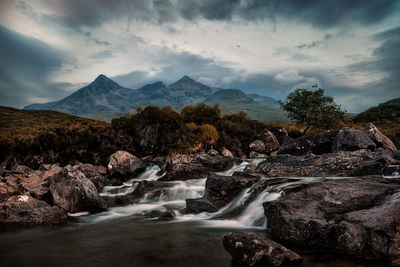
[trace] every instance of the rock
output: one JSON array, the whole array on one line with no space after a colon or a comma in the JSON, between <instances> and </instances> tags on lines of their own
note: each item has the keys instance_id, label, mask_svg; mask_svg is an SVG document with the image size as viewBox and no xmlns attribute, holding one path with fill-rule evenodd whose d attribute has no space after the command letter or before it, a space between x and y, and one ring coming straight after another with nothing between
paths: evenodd
<instances>
[{"instance_id":1,"label":"rock","mask_svg":"<svg viewBox=\"0 0 400 267\"><path fill-rule=\"evenodd\" d=\"M251 151L249 155L249 158L266 158L269 157L265 154L260 153L255 151Z\"/></svg>"},{"instance_id":2,"label":"rock","mask_svg":"<svg viewBox=\"0 0 400 267\"><path fill-rule=\"evenodd\" d=\"M33 171L32 170L32 169L26 166L22 165L15 165L11 170L12 173L21 174L28 174Z\"/></svg>"},{"instance_id":3,"label":"rock","mask_svg":"<svg viewBox=\"0 0 400 267\"><path fill-rule=\"evenodd\" d=\"M106 209L105 202L101 198L94 184L79 170L69 170L65 167L63 170L50 178L50 190L53 197L54 203L70 213L83 212L83 211L96 212L102 211Z\"/></svg>"},{"instance_id":4,"label":"rock","mask_svg":"<svg viewBox=\"0 0 400 267\"><path fill-rule=\"evenodd\" d=\"M51 199L50 193L49 192L48 183L44 182L44 183L39 184L23 182L21 184L24 190L30 193L32 197L36 198L37 199L46 200L50 201Z\"/></svg>"},{"instance_id":5,"label":"rock","mask_svg":"<svg viewBox=\"0 0 400 267\"><path fill-rule=\"evenodd\" d=\"M3 206L3 210L5 211L6 219L2 222L7 223L13 223L29 225L59 224L66 223L67 221L67 213L62 209L58 207L54 206L52 207L44 201L38 200L28 195L11 196Z\"/></svg>"},{"instance_id":6,"label":"rock","mask_svg":"<svg viewBox=\"0 0 400 267\"><path fill-rule=\"evenodd\" d=\"M132 176L137 174L140 172L144 171L146 167L146 164L141 160L128 152L120 150L116 152L110 156L110 160L108 166L108 171L110 175L117 176Z\"/></svg>"},{"instance_id":7,"label":"rock","mask_svg":"<svg viewBox=\"0 0 400 267\"><path fill-rule=\"evenodd\" d=\"M250 150L253 151L261 153L263 153L266 149L264 142L260 140L256 140L252 142L249 145Z\"/></svg>"},{"instance_id":8,"label":"rock","mask_svg":"<svg viewBox=\"0 0 400 267\"><path fill-rule=\"evenodd\" d=\"M268 154L279 149L279 142L275 136L274 134L269 131L265 131L263 132L257 136L257 139L261 140L264 144L265 146L265 150L259 152L263 152L267 154Z\"/></svg>"},{"instance_id":9,"label":"rock","mask_svg":"<svg viewBox=\"0 0 400 267\"><path fill-rule=\"evenodd\" d=\"M210 149L207 153L212 156L216 156L220 153L218 151L214 149Z\"/></svg>"},{"instance_id":10,"label":"rock","mask_svg":"<svg viewBox=\"0 0 400 267\"><path fill-rule=\"evenodd\" d=\"M7 184L3 182L0 182L0 203L1 203L5 201L14 194L18 192L18 187L14 187Z\"/></svg>"},{"instance_id":11,"label":"rock","mask_svg":"<svg viewBox=\"0 0 400 267\"><path fill-rule=\"evenodd\" d=\"M332 147L332 152L345 151L354 151L362 149L375 150L376 146L375 144L369 137L366 133L360 130L355 130L349 127L345 127L339 131L335 140Z\"/></svg>"},{"instance_id":12,"label":"rock","mask_svg":"<svg viewBox=\"0 0 400 267\"><path fill-rule=\"evenodd\" d=\"M324 154L332 152L332 147L337 135L338 131L326 131L328 132L319 133L300 137L296 139L289 141L284 145L279 148L278 154L287 154L297 156L305 155L311 153L318 155Z\"/></svg>"},{"instance_id":13,"label":"rock","mask_svg":"<svg viewBox=\"0 0 400 267\"><path fill-rule=\"evenodd\" d=\"M335 153L331 153L320 155L308 154L304 156L294 156L286 154L281 154L269 157L264 161L259 163L256 169L256 171L271 177L306 176L350 176L370 174L380 174L383 167L384 167L388 164L392 164L393 159L383 150L372 152L368 150L360 150L356 151L342 151Z\"/></svg>"},{"instance_id":14,"label":"rock","mask_svg":"<svg viewBox=\"0 0 400 267\"><path fill-rule=\"evenodd\" d=\"M291 190L287 192L279 199L273 202L264 202L264 209L268 222L268 237L292 244L305 245L320 249L325 249L346 255L384 260L392 260L399 256L400 249L395 237L398 235L396 227L400 221L400 181L387 179L376 176L366 176L355 178L331 179L311 184L303 185L297 190Z\"/></svg>"},{"instance_id":15,"label":"rock","mask_svg":"<svg viewBox=\"0 0 400 267\"><path fill-rule=\"evenodd\" d=\"M245 233L241 232L231 232L223 235L223 244L225 249L229 252L232 257L234 262L240 265L247 266L293 266L300 265L303 261L303 259L300 255L269 239L256 234Z\"/></svg>"},{"instance_id":16,"label":"rock","mask_svg":"<svg viewBox=\"0 0 400 267\"><path fill-rule=\"evenodd\" d=\"M161 220L171 220L175 218L175 213L172 211L167 211L163 213L159 216L160 221Z\"/></svg>"},{"instance_id":17,"label":"rock","mask_svg":"<svg viewBox=\"0 0 400 267\"><path fill-rule=\"evenodd\" d=\"M221 152L222 155L229 158L230 159L234 159L235 157L232 152L225 148L223 148Z\"/></svg>"},{"instance_id":18,"label":"rock","mask_svg":"<svg viewBox=\"0 0 400 267\"><path fill-rule=\"evenodd\" d=\"M167 163L164 169L165 175L159 180L163 181L178 180L184 180L199 177L206 175L211 172L222 171L228 168L235 163L229 157L221 155L215 155L213 156L207 153L197 153L195 154L186 155L184 154L177 154L167 159Z\"/></svg>"},{"instance_id":19,"label":"rock","mask_svg":"<svg viewBox=\"0 0 400 267\"><path fill-rule=\"evenodd\" d=\"M371 123L369 123L363 130L368 136L377 146L382 148L391 150L394 154L395 153L397 152L397 148L393 142Z\"/></svg>"},{"instance_id":20,"label":"rock","mask_svg":"<svg viewBox=\"0 0 400 267\"><path fill-rule=\"evenodd\" d=\"M282 127L278 127L273 130L272 131L273 135L274 134L278 141L281 146L284 145L292 140L291 136L290 138L287 131Z\"/></svg>"},{"instance_id":21,"label":"rock","mask_svg":"<svg viewBox=\"0 0 400 267\"><path fill-rule=\"evenodd\" d=\"M228 203L241 192L244 188L248 188L260 179L260 177L250 175L234 176L225 176L214 174L209 174L206 183L204 196L202 198L194 199L186 199L186 206L188 210L196 213L203 212L214 212Z\"/></svg>"},{"instance_id":22,"label":"rock","mask_svg":"<svg viewBox=\"0 0 400 267\"><path fill-rule=\"evenodd\" d=\"M79 164L75 166L74 167L74 168L79 170L95 185L97 189L100 193L103 188L105 184L105 177L103 177L107 174L107 170L106 168L102 166L98 166L90 164Z\"/></svg>"}]
</instances>

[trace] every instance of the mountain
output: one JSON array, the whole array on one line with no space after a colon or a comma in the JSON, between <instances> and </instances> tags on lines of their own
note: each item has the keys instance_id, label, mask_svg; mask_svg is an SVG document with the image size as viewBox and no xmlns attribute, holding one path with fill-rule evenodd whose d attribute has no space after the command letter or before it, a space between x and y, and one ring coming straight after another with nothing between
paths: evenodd
<instances>
[{"instance_id":1,"label":"mountain","mask_svg":"<svg viewBox=\"0 0 400 267\"><path fill-rule=\"evenodd\" d=\"M273 97L264 96L257 94L247 94L247 96L259 103L265 105L273 107L279 107L279 105L276 99L272 98Z\"/></svg>"},{"instance_id":2,"label":"mountain","mask_svg":"<svg viewBox=\"0 0 400 267\"><path fill-rule=\"evenodd\" d=\"M65 98L58 101L42 104L33 104L25 107L24 109L31 110L53 110L95 119L100 120L109 121L113 118L122 116L128 112L135 112L137 107L145 107L151 105L159 107L170 106L176 110L180 110L187 105L195 105L203 102L207 104L219 104L223 113L228 113L238 112L242 110L247 112L250 118L266 121L271 120L287 120L285 116L281 110L261 104L249 97L240 90L234 89L220 89L216 90L210 87L196 81L187 76L183 77L176 82L167 86L163 83L159 81L134 90L122 87L118 84L104 75L99 75L93 82Z\"/></svg>"},{"instance_id":3,"label":"mountain","mask_svg":"<svg viewBox=\"0 0 400 267\"><path fill-rule=\"evenodd\" d=\"M224 89L217 92L205 99L204 103L211 105L218 104L220 108L223 113L235 113L241 111L245 111L250 118L262 121L286 121L288 120L286 116L282 110L269 106L263 105L257 102L249 97L244 93L240 90L234 89Z\"/></svg>"},{"instance_id":4,"label":"mountain","mask_svg":"<svg viewBox=\"0 0 400 267\"><path fill-rule=\"evenodd\" d=\"M135 99L133 106L135 107L140 106L144 107L150 105L161 107L166 106L171 106L178 110L182 108L187 105L194 105L204 101L204 99L212 94L213 92L211 88L207 86L195 81L187 76L185 76L176 82L168 86L160 88L147 96L147 97Z\"/></svg>"},{"instance_id":5,"label":"mountain","mask_svg":"<svg viewBox=\"0 0 400 267\"><path fill-rule=\"evenodd\" d=\"M400 124L400 98L395 98L384 103L377 105L379 106L372 107L361 113L355 116L353 120L358 123L368 122L372 122L378 124L388 122Z\"/></svg>"},{"instance_id":6,"label":"mountain","mask_svg":"<svg viewBox=\"0 0 400 267\"><path fill-rule=\"evenodd\" d=\"M103 112L123 112L126 108L126 107L131 105L131 99L135 97L135 91L121 86L104 75L99 75L93 82L77 91L64 99L58 101L42 104L34 104L26 106L24 109L29 110L53 110L76 115L83 116L94 113Z\"/></svg>"}]
</instances>

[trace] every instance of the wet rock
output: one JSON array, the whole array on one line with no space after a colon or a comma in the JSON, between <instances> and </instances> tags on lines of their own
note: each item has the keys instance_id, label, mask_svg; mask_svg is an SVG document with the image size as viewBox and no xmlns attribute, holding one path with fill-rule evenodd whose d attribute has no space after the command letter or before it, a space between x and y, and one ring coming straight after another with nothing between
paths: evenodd
<instances>
[{"instance_id":1,"label":"wet rock","mask_svg":"<svg viewBox=\"0 0 400 267\"><path fill-rule=\"evenodd\" d=\"M165 174L160 180L164 181L177 180L185 180L194 178L206 175L211 172L222 171L232 166L235 163L229 157L225 156L219 154L214 156L207 153L197 153L189 155L178 154L168 158L167 163L164 169Z\"/></svg>"},{"instance_id":2,"label":"wet rock","mask_svg":"<svg viewBox=\"0 0 400 267\"><path fill-rule=\"evenodd\" d=\"M166 211L162 213L159 217L160 220L173 220L175 217L175 213L172 211Z\"/></svg>"},{"instance_id":3,"label":"wet rock","mask_svg":"<svg viewBox=\"0 0 400 267\"><path fill-rule=\"evenodd\" d=\"M21 174L28 174L33 171L32 170L32 169L26 166L22 165L15 165L11 170L12 173Z\"/></svg>"},{"instance_id":4,"label":"wet rock","mask_svg":"<svg viewBox=\"0 0 400 267\"><path fill-rule=\"evenodd\" d=\"M146 164L140 159L126 151L121 150L116 152L110 156L110 160L108 166L108 170L109 174L117 177L132 176L137 174L145 170Z\"/></svg>"},{"instance_id":5,"label":"wet rock","mask_svg":"<svg viewBox=\"0 0 400 267\"><path fill-rule=\"evenodd\" d=\"M0 203L7 200L7 199L13 195L18 192L18 187L14 187L7 184L3 182L0 182Z\"/></svg>"},{"instance_id":6,"label":"wet rock","mask_svg":"<svg viewBox=\"0 0 400 267\"><path fill-rule=\"evenodd\" d=\"M391 150L393 153L397 153L397 148L393 142L371 123L369 123L363 130L368 136L377 146L382 148Z\"/></svg>"},{"instance_id":7,"label":"wet rock","mask_svg":"<svg viewBox=\"0 0 400 267\"><path fill-rule=\"evenodd\" d=\"M21 184L24 190L30 193L34 198L44 200L51 201L51 197L49 191L48 183L44 182L39 184L37 183L32 183L22 182Z\"/></svg>"},{"instance_id":8,"label":"wet rock","mask_svg":"<svg viewBox=\"0 0 400 267\"><path fill-rule=\"evenodd\" d=\"M79 164L74 166L74 169L80 170L96 187L96 188L100 193L101 191L105 185L105 175L107 174L107 170L105 167L96 165L88 164Z\"/></svg>"},{"instance_id":9,"label":"wet rock","mask_svg":"<svg viewBox=\"0 0 400 267\"><path fill-rule=\"evenodd\" d=\"M324 154L332 152L332 147L338 133L338 131L326 131L328 132L319 133L300 137L296 139L289 141L284 145L279 148L278 154L287 154L297 156L305 155L311 153L318 155Z\"/></svg>"},{"instance_id":10,"label":"wet rock","mask_svg":"<svg viewBox=\"0 0 400 267\"><path fill-rule=\"evenodd\" d=\"M332 147L332 152L345 151L354 151L362 149L374 150L376 149L376 145L369 137L366 133L360 130L355 130L349 127L345 127L339 131L335 140Z\"/></svg>"},{"instance_id":11,"label":"wet rock","mask_svg":"<svg viewBox=\"0 0 400 267\"><path fill-rule=\"evenodd\" d=\"M186 206L188 210L196 213L203 212L214 212L228 203L241 192L244 188L248 188L260 179L260 177L250 175L236 176L223 176L215 174L210 174L207 179L205 189L205 193L202 198L194 199L186 199Z\"/></svg>"},{"instance_id":12,"label":"wet rock","mask_svg":"<svg viewBox=\"0 0 400 267\"><path fill-rule=\"evenodd\" d=\"M299 265L303 262L303 258L300 255L269 239L256 234L245 233L241 232L231 232L223 236L223 243L224 247L231 255L234 263L245 266L295 266Z\"/></svg>"},{"instance_id":13,"label":"wet rock","mask_svg":"<svg viewBox=\"0 0 400 267\"><path fill-rule=\"evenodd\" d=\"M264 203L264 209L268 222L268 235L274 239L293 244L305 245L321 249L326 249L347 255L384 260L391 260L398 257L400 252L396 238L398 230L396 227L400 221L400 182L396 180L385 179L378 176L366 176L355 178L333 179L301 186L301 190L291 190L287 192L278 200Z\"/></svg>"},{"instance_id":14,"label":"wet rock","mask_svg":"<svg viewBox=\"0 0 400 267\"><path fill-rule=\"evenodd\" d=\"M279 142L275 136L274 134L273 134L269 131L264 131L264 132L258 135L256 140L249 144L250 154L251 159L260 155L268 155L273 152L279 149Z\"/></svg>"},{"instance_id":15,"label":"wet rock","mask_svg":"<svg viewBox=\"0 0 400 267\"><path fill-rule=\"evenodd\" d=\"M106 209L105 202L101 198L94 184L79 170L69 170L65 167L63 170L50 178L50 189L54 203L70 213L83 212L83 211L96 212L102 211Z\"/></svg>"},{"instance_id":16,"label":"wet rock","mask_svg":"<svg viewBox=\"0 0 400 267\"><path fill-rule=\"evenodd\" d=\"M251 142L249 145L250 150L253 151L260 153L263 153L265 150L265 145L263 141L259 140L254 140L256 141Z\"/></svg>"},{"instance_id":17,"label":"wet rock","mask_svg":"<svg viewBox=\"0 0 400 267\"><path fill-rule=\"evenodd\" d=\"M55 206L51 206L45 202L34 198L28 195L19 195L17 196L13 196L8 199L3 206L3 208L5 215L4 223L12 223L28 225L60 224L67 222L67 215L66 211L60 208Z\"/></svg>"},{"instance_id":18,"label":"wet rock","mask_svg":"<svg viewBox=\"0 0 400 267\"><path fill-rule=\"evenodd\" d=\"M289 136L287 130L282 127L278 127L273 130L272 131L273 135L274 134L278 141L281 146L284 145L292 140L293 139Z\"/></svg>"}]
</instances>

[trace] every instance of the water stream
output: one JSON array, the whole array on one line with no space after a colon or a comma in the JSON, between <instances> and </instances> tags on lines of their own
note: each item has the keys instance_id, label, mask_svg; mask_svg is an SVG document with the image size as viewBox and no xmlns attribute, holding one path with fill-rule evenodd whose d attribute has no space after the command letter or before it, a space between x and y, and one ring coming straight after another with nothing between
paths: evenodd
<instances>
[{"instance_id":1,"label":"water stream","mask_svg":"<svg viewBox=\"0 0 400 267\"><path fill-rule=\"evenodd\" d=\"M74 223L60 227L41 227L22 229L0 229L0 261L3 266L230 266L230 256L222 247L222 234L234 229L265 234L266 223L262 202L277 200L282 195L283 189L305 183L315 182L327 178L262 178L250 188L244 190L226 206L213 213L190 214L185 211L186 204L185 199L203 197L207 177L199 179L164 182L159 194L147 193L134 204L110 208L104 212L90 215L85 213L75 214ZM160 178L158 166L150 166L144 173L120 186L106 186L100 195L110 198L127 195L133 192L141 180L156 181ZM352 260L339 259L304 252L306 260L303 266L364 266ZM259 160L249 160L236 165L226 171L218 173L222 175L231 175L236 171L242 171L246 166L258 164ZM173 211L176 217L170 221L160 221L156 218L148 218L148 214L153 212ZM270 179L274 179L274 183L257 193L257 188L261 187Z\"/></svg>"}]
</instances>

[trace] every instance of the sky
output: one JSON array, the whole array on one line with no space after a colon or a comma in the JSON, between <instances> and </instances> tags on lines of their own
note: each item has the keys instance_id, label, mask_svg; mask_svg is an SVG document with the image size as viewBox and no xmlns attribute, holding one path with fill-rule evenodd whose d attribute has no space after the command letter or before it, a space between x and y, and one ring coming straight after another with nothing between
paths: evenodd
<instances>
[{"instance_id":1,"label":"sky","mask_svg":"<svg viewBox=\"0 0 400 267\"><path fill-rule=\"evenodd\" d=\"M247 93L256 93L283 100L295 88L308 88L317 83L349 112L361 112L367 108L400 96L400 1L395 0L229 0L30 0L0 0L0 104L19 108L32 103L42 103L61 99L94 80L100 74L106 75L125 87L135 89L152 82L159 81L169 84L185 75L213 87L241 89Z\"/></svg>"}]
</instances>

